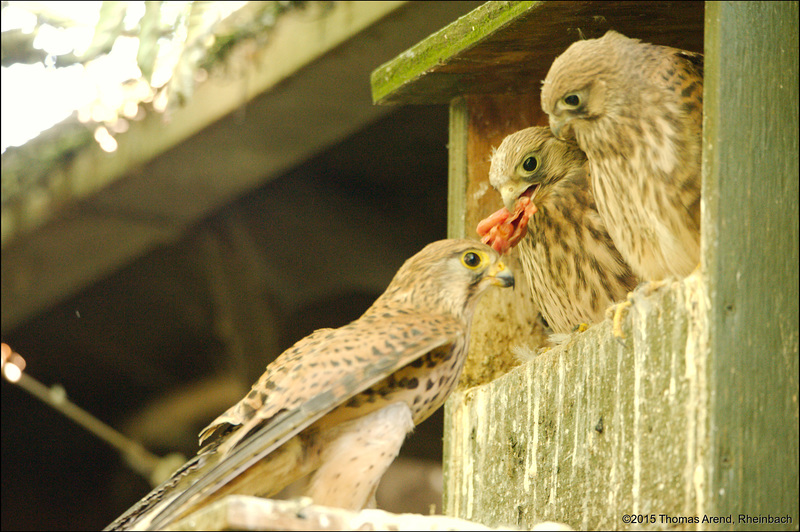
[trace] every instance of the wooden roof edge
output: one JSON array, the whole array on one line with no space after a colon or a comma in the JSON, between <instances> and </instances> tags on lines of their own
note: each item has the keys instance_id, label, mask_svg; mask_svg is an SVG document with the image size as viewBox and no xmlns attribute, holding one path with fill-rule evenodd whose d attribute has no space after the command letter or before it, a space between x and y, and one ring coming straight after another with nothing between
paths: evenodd
<instances>
[{"instance_id":1,"label":"wooden roof edge","mask_svg":"<svg viewBox=\"0 0 800 532\"><path fill-rule=\"evenodd\" d=\"M371 82L373 102L380 105L399 103L424 103L422 102L399 102L392 98L400 89L406 88L431 70L473 47L529 11L545 3L540 1L490 1L458 19L407 50L392 60L376 68L371 75Z\"/></svg>"},{"instance_id":2,"label":"wooden roof edge","mask_svg":"<svg viewBox=\"0 0 800 532\"><path fill-rule=\"evenodd\" d=\"M644 41L700 52L703 48L704 2L651 2L647 1L617 2L551 0L546 2L487 2L412 47L372 72L371 83L373 102L380 105L397 104L448 104L455 97L466 94L538 93L551 61L578 39L598 38L611 29Z\"/></svg>"}]
</instances>

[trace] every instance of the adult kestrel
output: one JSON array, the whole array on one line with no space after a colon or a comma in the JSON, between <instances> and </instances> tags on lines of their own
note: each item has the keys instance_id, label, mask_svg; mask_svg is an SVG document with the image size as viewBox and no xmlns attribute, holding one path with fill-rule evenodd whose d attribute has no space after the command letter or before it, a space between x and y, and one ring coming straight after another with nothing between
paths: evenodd
<instances>
[{"instance_id":1,"label":"adult kestrel","mask_svg":"<svg viewBox=\"0 0 800 532\"><path fill-rule=\"evenodd\" d=\"M609 31L602 38L575 42L554 61L543 84L541 98L543 110L549 115L551 130L559 138L573 135L588 158L593 189L598 209L616 246L633 269L643 280L656 281L672 275L681 277L689 274L699 263L703 72L703 55L646 43Z\"/></svg>"},{"instance_id":2,"label":"adult kestrel","mask_svg":"<svg viewBox=\"0 0 800 532\"><path fill-rule=\"evenodd\" d=\"M586 156L575 143L556 139L547 127L530 127L507 136L492 156L489 176L492 186L501 194L505 207L479 224L478 229L485 242L501 252L518 243L520 260L535 303L554 332L568 333L581 323L591 324L604 320L606 308L615 302L625 299L626 294L636 286L636 279L614 245L597 210L588 180Z\"/></svg>"},{"instance_id":3,"label":"adult kestrel","mask_svg":"<svg viewBox=\"0 0 800 532\"><path fill-rule=\"evenodd\" d=\"M395 458L407 434L440 407L457 382L467 353L471 320L480 295L491 286L512 287L515 279L494 250L484 244L466 240L447 240L431 243L403 264L385 291L360 318L338 329L321 329L302 339L272 362L247 396L210 424L200 435L201 444L211 441L169 479L112 523L108 529L158 529L179 518L198 505L232 493L271 496L295 480L311 474L307 495L317 504L358 510L373 502L376 488L381 476Z\"/></svg>"}]
</instances>

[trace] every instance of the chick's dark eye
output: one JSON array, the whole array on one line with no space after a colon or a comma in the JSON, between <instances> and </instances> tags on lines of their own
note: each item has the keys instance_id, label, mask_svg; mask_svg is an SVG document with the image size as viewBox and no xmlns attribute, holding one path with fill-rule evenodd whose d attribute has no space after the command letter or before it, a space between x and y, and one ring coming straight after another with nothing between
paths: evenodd
<instances>
[{"instance_id":1,"label":"chick's dark eye","mask_svg":"<svg viewBox=\"0 0 800 532\"><path fill-rule=\"evenodd\" d=\"M564 97L563 101L569 106L573 107L577 107L580 103L581 102L580 97L576 94L573 93L568 95Z\"/></svg>"},{"instance_id":2,"label":"chick's dark eye","mask_svg":"<svg viewBox=\"0 0 800 532\"><path fill-rule=\"evenodd\" d=\"M528 156L523 162L522 166L525 171L530 172L535 171L538 167L538 162L537 158L533 156Z\"/></svg>"},{"instance_id":3,"label":"chick's dark eye","mask_svg":"<svg viewBox=\"0 0 800 532\"><path fill-rule=\"evenodd\" d=\"M476 253L472 252L466 252L462 258L463 263L468 267L472 268L476 268L480 264L481 260L480 256Z\"/></svg>"}]
</instances>

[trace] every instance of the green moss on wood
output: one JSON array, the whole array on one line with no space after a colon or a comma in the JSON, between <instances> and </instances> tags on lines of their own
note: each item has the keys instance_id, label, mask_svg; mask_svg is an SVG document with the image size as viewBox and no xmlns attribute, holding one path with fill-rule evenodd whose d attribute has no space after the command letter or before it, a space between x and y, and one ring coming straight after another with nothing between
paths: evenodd
<instances>
[{"instance_id":1,"label":"green moss on wood","mask_svg":"<svg viewBox=\"0 0 800 532\"><path fill-rule=\"evenodd\" d=\"M488 36L516 19L521 15L543 3L535 1L515 2L500 1L488 2L417 44L399 56L377 68L371 75L373 102L384 103L384 99L402 86L425 74L429 70L458 54L474 46Z\"/></svg>"}]
</instances>

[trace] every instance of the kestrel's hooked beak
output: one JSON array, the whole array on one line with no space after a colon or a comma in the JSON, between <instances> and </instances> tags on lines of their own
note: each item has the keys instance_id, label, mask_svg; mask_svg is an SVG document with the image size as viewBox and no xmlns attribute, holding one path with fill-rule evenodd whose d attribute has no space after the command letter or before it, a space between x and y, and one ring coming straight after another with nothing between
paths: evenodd
<instances>
[{"instance_id":1,"label":"kestrel's hooked beak","mask_svg":"<svg viewBox=\"0 0 800 532\"><path fill-rule=\"evenodd\" d=\"M514 276L510 269L507 268L502 261L499 261L490 267L487 273L487 277L491 278L491 284L504 287L514 287L515 283Z\"/></svg>"},{"instance_id":2,"label":"kestrel's hooked beak","mask_svg":"<svg viewBox=\"0 0 800 532\"><path fill-rule=\"evenodd\" d=\"M517 202L520 198L530 187L529 183L522 181L518 181L516 182L512 182L501 187L500 190L501 197L504 206L509 213L513 213Z\"/></svg>"},{"instance_id":3,"label":"kestrel's hooked beak","mask_svg":"<svg viewBox=\"0 0 800 532\"><path fill-rule=\"evenodd\" d=\"M563 141L566 140L571 128L570 118L562 119L554 118L552 114L550 117L550 127L551 131L556 138Z\"/></svg>"}]
</instances>

